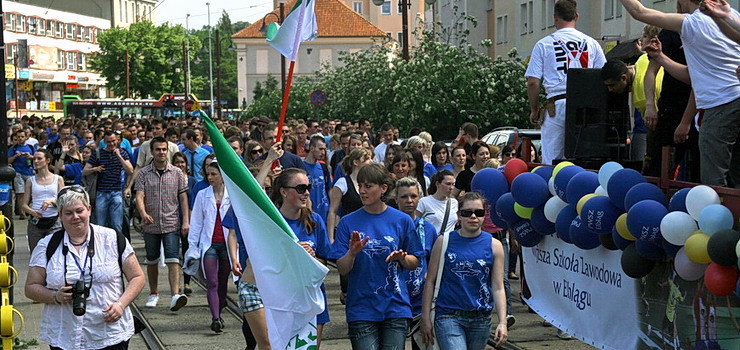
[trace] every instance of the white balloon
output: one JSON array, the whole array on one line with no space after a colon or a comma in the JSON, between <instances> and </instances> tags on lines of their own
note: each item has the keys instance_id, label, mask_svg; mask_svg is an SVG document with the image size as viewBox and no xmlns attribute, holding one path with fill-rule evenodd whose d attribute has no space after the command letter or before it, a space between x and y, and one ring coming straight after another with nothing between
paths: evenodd
<instances>
[{"instance_id":1,"label":"white balloon","mask_svg":"<svg viewBox=\"0 0 740 350\"><path fill-rule=\"evenodd\" d=\"M548 187L549 191L553 196L557 196L554 185L554 181L555 177L553 176L552 175L548 182Z\"/></svg>"},{"instance_id":2,"label":"white balloon","mask_svg":"<svg viewBox=\"0 0 740 350\"><path fill-rule=\"evenodd\" d=\"M544 214L547 220L554 224L561 210L569 204L565 202L558 197L554 196L549 199L545 204L544 210Z\"/></svg>"},{"instance_id":3,"label":"white balloon","mask_svg":"<svg viewBox=\"0 0 740 350\"><path fill-rule=\"evenodd\" d=\"M660 226L660 231L665 240L673 245L682 246L684 245L688 237L692 235L698 228L696 221L687 213L679 211L675 211L667 214L662 220Z\"/></svg>"},{"instance_id":4,"label":"white balloon","mask_svg":"<svg viewBox=\"0 0 740 350\"><path fill-rule=\"evenodd\" d=\"M739 240L736 246L736 254L740 260L740 242Z\"/></svg>"},{"instance_id":5,"label":"white balloon","mask_svg":"<svg viewBox=\"0 0 740 350\"><path fill-rule=\"evenodd\" d=\"M617 171L623 169L622 165L614 161L610 161L602 165L598 173L598 177L600 185L606 190L608 182L612 175Z\"/></svg>"},{"instance_id":6,"label":"white balloon","mask_svg":"<svg viewBox=\"0 0 740 350\"><path fill-rule=\"evenodd\" d=\"M700 185L691 189L688 193L686 199L686 207L689 214L694 220L698 220L701 212L704 208L712 204L720 204L720 199L717 193L710 187L704 185Z\"/></svg>"},{"instance_id":7,"label":"white balloon","mask_svg":"<svg viewBox=\"0 0 740 350\"><path fill-rule=\"evenodd\" d=\"M595 190L594 194L595 193L602 196L607 196L608 198L608 193L605 187L600 186Z\"/></svg>"}]
</instances>

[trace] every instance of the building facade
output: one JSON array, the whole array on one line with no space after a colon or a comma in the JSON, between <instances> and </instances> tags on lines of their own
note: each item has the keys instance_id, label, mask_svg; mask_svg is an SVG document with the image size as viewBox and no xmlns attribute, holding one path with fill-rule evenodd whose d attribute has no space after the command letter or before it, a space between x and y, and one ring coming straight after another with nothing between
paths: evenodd
<instances>
[{"instance_id":1,"label":"building facade","mask_svg":"<svg viewBox=\"0 0 740 350\"><path fill-rule=\"evenodd\" d=\"M375 5L372 0L343 0L345 4L354 11L386 33L387 36L397 41L400 46L403 40L402 29L402 11L399 0L389 1L384 1L382 5ZM417 40L413 33L415 29L423 28L427 17L425 0L408 0L410 6L408 10L409 38L412 46L416 45Z\"/></svg>"}]
</instances>

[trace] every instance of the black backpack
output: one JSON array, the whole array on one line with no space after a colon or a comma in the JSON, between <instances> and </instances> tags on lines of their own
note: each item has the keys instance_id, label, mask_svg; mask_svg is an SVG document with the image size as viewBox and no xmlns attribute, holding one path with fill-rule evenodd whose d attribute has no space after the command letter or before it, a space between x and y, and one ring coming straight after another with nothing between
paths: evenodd
<instances>
[{"instance_id":1,"label":"black backpack","mask_svg":"<svg viewBox=\"0 0 740 350\"><path fill-rule=\"evenodd\" d=\"M53 233L48 245L47 244L46 252L47 264L58 248L62 241L65 230L61 229ZM122 265L120 257L125 249L126 245L126 237L121 233L117 231L117 239L118 259L117 259L121 273L123 275Z\"/></svg>"}]
</instances>

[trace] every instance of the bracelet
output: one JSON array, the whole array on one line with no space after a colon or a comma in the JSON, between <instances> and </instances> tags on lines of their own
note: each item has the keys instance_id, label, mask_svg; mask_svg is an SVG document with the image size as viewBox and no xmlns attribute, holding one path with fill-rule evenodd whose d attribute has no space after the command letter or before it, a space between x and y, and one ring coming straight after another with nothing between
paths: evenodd
<instances>
[{"instance_id":1,"label":"bracelet","mask_svg":"<svg viewBox=\"0 0 740 350\"><path fill-rule=\"evenodd\" d=\"M59 291L54 290L52 293L53 300L56 305L60 305L61 304L58 300L57 298L58 292Z\"/></svg>"}]
</instances>

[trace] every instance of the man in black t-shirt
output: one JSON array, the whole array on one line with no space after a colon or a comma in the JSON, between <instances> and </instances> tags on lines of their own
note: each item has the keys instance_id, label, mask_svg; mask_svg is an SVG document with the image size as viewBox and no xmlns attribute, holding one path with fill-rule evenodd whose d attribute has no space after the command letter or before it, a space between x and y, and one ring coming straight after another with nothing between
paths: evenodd
<instances>
[{"instance_id":1,"label":"man in black t-shirt","mask_svg":"<svg viewBox=\"0 0 740 350\"><path fill-rule=\"evenodd\" d=\"M57 141L48 146L48 147L51 152L53 160L51 168L52 171L56 170L54 166L60 158L63 152L63 148L62 141L72 134L72 130L71 126L64 124L59 129L59 137Z\"/></svg>"}]
</instances>

